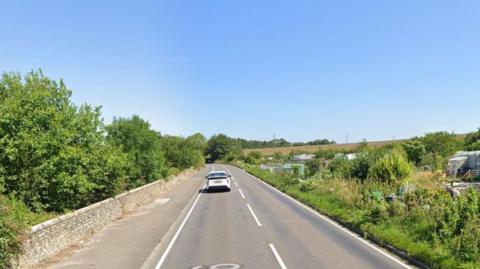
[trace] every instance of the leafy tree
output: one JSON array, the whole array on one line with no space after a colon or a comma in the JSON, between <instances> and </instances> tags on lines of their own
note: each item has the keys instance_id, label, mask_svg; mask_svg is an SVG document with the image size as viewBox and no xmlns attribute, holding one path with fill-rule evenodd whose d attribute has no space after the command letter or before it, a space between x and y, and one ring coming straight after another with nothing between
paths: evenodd
<instances>
[{"instance_id":1,"label":"leafy tree","mask_svg":"<svg viewBox=\"0 0 480 269\"><path fill-rule=\"evenodd\" d=\"M473 132L467 135L465 139L465 149L471 151L480 150L480 127L477 132Z\"/></svg>"},{"instance_id":2,"label":"leafy tree","mask_svg":"<svg viewBox=\"0 0 480 269\"><path fill-rule=\"evenodd\" d=\"M422 136L421 140L425 147L426 153L431 153L435 156L447 157L452 155L460 148L460 144L455 134L442 131L442 132L427 133L423 138Z\"/></svg>"},{"instance_id":3,"label":"leafy tree","mask_svg":"<svg viewBox=\"0 0 480 269\"><path fill-rule=\"evenodd\" d=\"M407 155L408 159L417 165L421 162L426 153L426 149L421 139L415 138L406 142L402 145Z\"/></svg>"},{"instance_id":4,"label":"leafy tree","mask_svg":"<svg viewBox=\"0 0 480 269\"><path fill-rule=\"evenodd\" d=\"M99 109L85 105L78 107L70 102L71 93L62 81L54 81L44 76L42 71L28 73L23 79L19 74L10 73L3 75L0 84L0 184L3 191L18 198L37 211L60 211L82 207L114 193L123 175L124 156L104 143L104 131Z\"/></svg>"},{"instance_id":5,"label":"leafy tree","mask_svg":"<svg viewBox=\"0 0 480 269\"><path fill-rule=\"evenodd\" d=\"M128 164L127 171L128 179L127 184L129 188L140 186L163 177L167 174L167 169L160 139L160 135L156 132L150 129L150 124L136 115L129 118L115 118L111 125L107 126L108 135L107 140L110 144L119 147L127 156Z\"/></svg>"},{"instance_id":6,"label":"leafy tree","mask_svg":"<svg viewBox=\"0 0 480 269\"><path fill-rule=\"evenodd\" d=\"M218 160L223 158L230 152L236 152L240 150L240 147L238 143L233 139L223 134L218 134L220 135L215 135L210 138L207 145L206 151L206 155L208 155L213 161Z\"/></svg>"},{"instance_id":7,"label":"leafy tree","mask_svg":"<svg viewBox=\"0 0 480 269\"><path fill-rule=\"evenodd\" d=\"M204 163L204 158L203 153L205 149L206 145L206 140L204 136L200 134L195 134L185 139L181 137L175 136L162 136L162 148L164 152L167 164L170 167L174 167L182 169L198 166Z\"/></svg>"}]
</instances>

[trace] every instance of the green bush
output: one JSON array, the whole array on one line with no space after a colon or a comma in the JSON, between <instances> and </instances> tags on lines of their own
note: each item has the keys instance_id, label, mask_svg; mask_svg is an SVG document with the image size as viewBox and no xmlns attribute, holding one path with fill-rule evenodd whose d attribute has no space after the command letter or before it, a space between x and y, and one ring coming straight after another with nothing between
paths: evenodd
<instances>
[{"instance_id":1,"label":"green bush","mask_svg":"<svg viewBox=\"0 0 480 269\"><path fill-rule=\"evenodd\" d=\"M399 151L394 150L391 152L386 154L382 157L378 159L369 167L368 174L369 178L387 182L390 183L395 183L406 178L411 175L412 171L412 167Z\"/></svg>"},{"instance_id":2,"label":"green bush","mask_svg":"<svg viewBox=\"0 0 480 269\"><path fill-rule=\"evenodd\" d=\"M24 223L20 223L13 217L12 210L5 197L0 195L0 268L8 268L13 260L21 253L21 236L25 228Z\"/></svg>"},{"instance_id":3,"label":"green bush","mask_svg":"<svg viewBox=\"0 0 480 269\"><path fill-rule=\"evenodd\" d=\"M465 146L466 150L474 151L476 150L480 150L480 127L477 132L473 132L467 135L465 139Z\"/></svg>"},{"instance_id":4,"label":"green bush","mask_svg":"<svg viewBox=\"0 0 480 269\"><path fill-rule=\"evenodd\" d=\"M336 157L327 165L327 169L326 172L322 172L322 176L325 177L332 177L349 178L351 177L352 163L352 162L347 159L347 158L343 156L338 156L340 157Z\"/></svg>"}]
</instances>

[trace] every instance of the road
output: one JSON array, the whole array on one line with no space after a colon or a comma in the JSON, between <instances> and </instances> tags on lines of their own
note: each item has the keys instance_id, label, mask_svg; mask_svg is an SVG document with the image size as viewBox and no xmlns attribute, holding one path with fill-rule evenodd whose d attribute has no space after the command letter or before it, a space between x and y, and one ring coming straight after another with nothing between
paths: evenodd
<instances>
[{"instance_id":1,"label":"road","mask_svg":"<svg viewBox=\"0 0 480 269\"><path fill-rule=\"evenodd\" d=\"M236 167L223 165L215 165L209 169L228 170L233 176L232 192L199 193L194 196L169 233L144 264L143 268L169 269L186 268L200 269L273 268L333 269L338 268L413 268L400 259L374 246L269 186Z\"/></svg>"}]
</instances>

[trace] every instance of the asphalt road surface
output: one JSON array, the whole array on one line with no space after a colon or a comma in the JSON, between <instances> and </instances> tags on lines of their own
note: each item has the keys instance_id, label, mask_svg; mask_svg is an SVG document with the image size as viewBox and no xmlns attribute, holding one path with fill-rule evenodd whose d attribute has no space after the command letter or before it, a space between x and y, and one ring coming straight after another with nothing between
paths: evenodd
<instances>
[{"instance_id":1,"label":"asphalt road surface","mask_svg":"<svg viewBox=\"0 0 480 269\"><path fill-rule=\"evenodd\" d=\"M194 269L279 268L303 269L368 268L413 268L399 258L369 243L269 186L238 168L231 166L214 164L207 169L228 170L233 175L232 192L199 193L194 195L166 236L143 264L142 268Z\"/></svg>"}]
</instances>

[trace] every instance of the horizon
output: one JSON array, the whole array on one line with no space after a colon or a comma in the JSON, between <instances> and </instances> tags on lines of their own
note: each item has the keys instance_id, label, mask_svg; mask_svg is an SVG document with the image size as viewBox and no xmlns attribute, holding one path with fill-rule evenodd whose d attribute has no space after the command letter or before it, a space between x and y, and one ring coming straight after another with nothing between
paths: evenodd
<instances>
[{"instance_id":1,"label":"horizon","mask_svg":"<svg viewBox=\"0 0 480 269\"><path fill-rule=\"evenodd\" d=\"M265 141L280 137L292 142L305 142L317 139L327 139L342 143L347 142L399 140L439 131L461 134L475 131L480 125L473 115L479 115L480 53L476 47L480 40L477 34L479 28L480 4L474 1L461 3L432 1L392 3L373 1L346 4L341 3L301 1L222 3L201 3L140 1L136 3L84 1L83 2L33 1L11 2L4 5L6 12L0 19L3 24L13 26L0 29L5 39L0 45L0 72L25 72L42 69L45 75L57 80L63 78L76 105L84 103L102 107L102 116L107 124L115 117L127 117L136 114L148 121L154 129L166 134L187 136L199 132L207 137L222 133L231 137Z\"/></svg>"}]
</instances>

